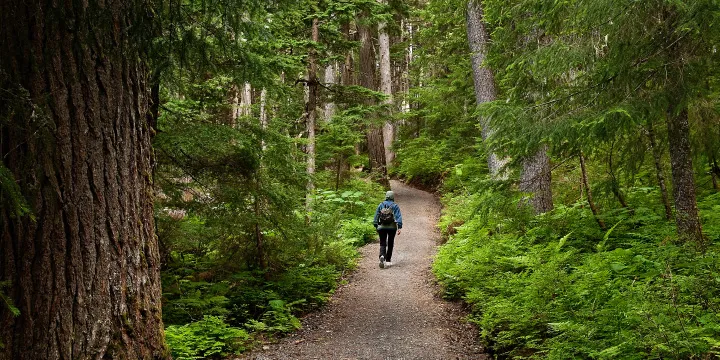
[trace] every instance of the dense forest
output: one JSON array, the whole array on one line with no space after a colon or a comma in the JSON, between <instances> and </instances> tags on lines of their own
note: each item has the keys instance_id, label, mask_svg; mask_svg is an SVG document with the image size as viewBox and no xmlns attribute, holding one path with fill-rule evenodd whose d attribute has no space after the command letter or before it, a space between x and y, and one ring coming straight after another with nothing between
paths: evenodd
<instances>
[{"instance_id":1,"label":"dense forest","mask_svg":"<svg viewBox=\"0 0 720 360\"><path fill-rule=\"evenodd\" d=\"M0 0L0 359L217 359L239 354L301 328L300 316L322 308L359 261L358 247L377 241L372 215L394 178L442 196L442 243L431 268L447 299L464 301L486 352L494 358L711 359L720 354L720 0L319 0L45 1Z\"/></svg>"}]
</instances>

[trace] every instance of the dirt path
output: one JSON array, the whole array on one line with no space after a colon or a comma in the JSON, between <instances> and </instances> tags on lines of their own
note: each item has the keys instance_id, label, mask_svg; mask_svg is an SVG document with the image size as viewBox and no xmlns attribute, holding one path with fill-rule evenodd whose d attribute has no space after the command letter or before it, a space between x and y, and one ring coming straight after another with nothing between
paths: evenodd
<instances>
[{"instance_id":1,"label":"dirt path","mask_svg":"<svg viewBox=\"0 0 720 360\"><path fill-rule=\"evenodd\" d=\"M435 227L440 207L434 196L426 192L411 188L394 180L391 185L395 193L396 202L400 205L404 222L402 234L396 238L392 268L380 269L377 261L379 244L375 242L361 249L363 256L357 270L346 285L341 287L324 310L303 319L303 330L246 357L259 360L270 359L486 359L479 346L474 343L474 331L470 325L461 323L462 312L456 304L447 303L436 296L437 290L431 279L430 264L435 253L438 234Z\"/></svg>"}]
</instances>

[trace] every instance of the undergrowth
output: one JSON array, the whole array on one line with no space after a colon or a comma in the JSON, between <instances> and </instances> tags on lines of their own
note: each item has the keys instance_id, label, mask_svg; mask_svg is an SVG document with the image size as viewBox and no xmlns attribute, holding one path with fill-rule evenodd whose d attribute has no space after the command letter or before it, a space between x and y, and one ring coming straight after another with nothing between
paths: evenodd
<instances>
[{"instance_id":1,"label":"undergrowth","mask_svg":"<svg viewBox=\"0 0 720 360\"><path fill-rule=\"evenodd\" d=\"M260 267L253 255L252 243L244 244L233 235L236 229L203 215L188 215L181 219L159 217L158 221L164 242L174 246L167 256L167 263L162 273L163 289L163 320L166 325L167 341L175 359L218 358L242 352L253 345L257 338L266 338L297 330L300 326L299 315L325 305L335 290L343 273L354 268L359 255L357 248L374 240L376 235L371 220L375 205L385 192L377 185L359 178L346 180L344 186L338 190L318 189L313 196L311 213L295 212L295 219L286 218L264 231L265 268ZM322 173L317 180L322 185Z\"/></svg>"},{"instance_id":2,"label":"undergrowth","mask_svg":"<svg viewBox=\"0 0 720 360\"><path fill-rule=\"evenodd\" d=\"M692 245L677 243L674 224L665 220L660 209L638 206L632 211L609 211L603 215L609 229L602 231L582 201L566 206L558 205L553 211L534 217L519 205L520 197L502 184L489 182L477 185L472 193L461 187L444 197L445 210L440 225L448 241L440 251L432 268L449 298L462 299L473 306L470 320L480 327L482 341L496 358L540 358L559 359L578 358L611 359L713 358L720 353L720 255L720 194L704 194L699 203L706 231L712 245L700 251ZM647 195L646 188L629 194L639 199Z\"/></svg>"}]
</instances>

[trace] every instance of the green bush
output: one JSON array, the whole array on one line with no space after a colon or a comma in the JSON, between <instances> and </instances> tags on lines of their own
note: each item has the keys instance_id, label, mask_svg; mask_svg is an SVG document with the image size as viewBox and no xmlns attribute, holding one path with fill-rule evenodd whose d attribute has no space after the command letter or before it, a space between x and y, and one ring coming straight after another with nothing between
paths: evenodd
<instances>
[{"instance_id":1,"label":"green bush","mask_svg":"<svg viewBox=\"0 0 720 360\"><path fill-rule=\"evenodd\" d=\"M180 326L174 325L168 326L165 331L166 335L166 340L175 360L184 360L213 358L218 359L226 356L230 354L237 354L245 349L245 344L249 337L248 333L245 330L229 326L221 317L213 316L205 316L202 320L184 325Z\"/></svg>"},{"instance_id":2,"label":"green bush","mask_svg":"<svg viewBox=\"0 0 720 360\"><path fill-rule=\"evenodd\" d=\"M397 168L393 170L409 182L418 182L427 185L437 185L446 172L448 167L443 158L446 150L440 142L432 140L426 137L420 137L405 142L402 147L398 150L398 155Z\"/></svg>"},{"instance_id":3,"label":"green bush","mask_svg":"<svg viewBox=\"0 0 720 360\"><path fill-rule=\"evenodd\" d=\"M301 326L299 319L293 315L293 311L296 305L304 303L304 300L288 303L282 300L272 300L268 302L268 309L264 314L261 321L252 320L245 325L250 329L257 332L282 333L290 332L299 329Z\"/></svg>"},{"instance_id":4,"label":"green bush","mask_svg":"<svg viewBox=\"0 0 720 360\"><path fill-rule=\"evenodd\" d=\"M372 217L365 219L359 219L357 218L343 221L340 223L339 238L357 247L367 244L375 240L377 237L376 231L372 224Z\"/></svg>"}]
</instances>

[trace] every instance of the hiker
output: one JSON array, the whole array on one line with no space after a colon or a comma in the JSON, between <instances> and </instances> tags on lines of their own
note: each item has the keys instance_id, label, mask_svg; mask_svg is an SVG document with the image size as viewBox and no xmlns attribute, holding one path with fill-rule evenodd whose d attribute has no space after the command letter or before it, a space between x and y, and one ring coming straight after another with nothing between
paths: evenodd
<instances>
[{"instance_id":1,"label":"hiker","mask_svg":"<svg viewBox=\"0 0 720 360\"><path fill-rule=\"evenodd\" d=\"M380 241L380 249L379 264L380 268L388 267L392 265L391 261L395 236L401 234L402 224L402 218L399 206L394 201L394 195L393 191L386 191L385 201L379 204L376 210L373 223L379 235Z\"/></svg>"}]
</instances>

